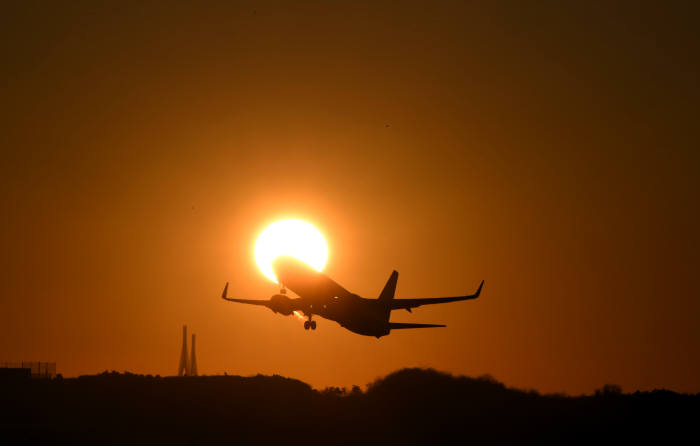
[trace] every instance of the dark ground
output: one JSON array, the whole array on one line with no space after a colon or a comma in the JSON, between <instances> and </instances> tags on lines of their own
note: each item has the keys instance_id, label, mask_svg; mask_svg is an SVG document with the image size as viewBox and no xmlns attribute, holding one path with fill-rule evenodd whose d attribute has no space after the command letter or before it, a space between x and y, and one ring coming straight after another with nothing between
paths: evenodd
<instances>
[{"instance_id":1,"label":"dark ground","mask_svg":"<svg viewBox=\"0 0 700 446\"><path fill-rule=\"evenodd\" d=\"M432 370L403 369L376 381L365 390L328 388L319 392L301 381L277 376L212 376L187 378L146 376L115 372L69 379L39 380L10 380L0 383L0 438L23 442L56 443L61 442L187 444L210 443L368 443L485 442L557 442L650 440L696 442L700 410L700 395L679 394L663 390L622 394L616 386L607 386L591 396L541 395L509 388L490 378L456 377Z\"/></svg>"}]
</instances>

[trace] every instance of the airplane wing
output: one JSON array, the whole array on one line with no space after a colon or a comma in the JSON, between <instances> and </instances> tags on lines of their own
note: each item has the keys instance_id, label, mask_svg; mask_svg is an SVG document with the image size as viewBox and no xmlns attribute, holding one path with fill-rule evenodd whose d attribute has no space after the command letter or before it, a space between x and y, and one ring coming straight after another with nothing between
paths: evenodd
<instances>
[{"instance_id":1,"label":"airplane wing","mask_svg":"<svg viewBox=\"0 0 700 446\"><path fill-rule=\"evenodd\" d=\"M484 282L483 279L475 294L471 295L450 297L428 298L406 299L394 299L390 301L391 309L405 309L410 312L412 308L415 308L424 305L445 303L466 300L478 298L480 294Z\"/></svg>"},{"instance_id":2,"label":"airplane wing","mask_svg":"<svg viewBox=\"0 0 700 446\"><path fill-rule=\"evenodd\" d=\"M389 322L389 328L393 330L394 329L399 329L420 328L443 327L447 325L429 324L404 323L393 323Z\"/></svg>"},{"instance_id":3,"label":"airplane wing","mask_svg":"<svg viewBox=\"0 0 700 446\"><path fill-rule=\"evenodd\" d=\"M248 304L265 306L269 306L270 303L269 300L262 300L240 299L227 297L228 282L227 282L221 296L224 300L241 303Z\"/></svg>"},{"instance_id":4,"label":"airplane wing","mask_svg":"<svg viewBox=\"0 0 700 446\"><path fill-rule=\"evenodd\" d=\"M233 302L267 307L275 313L280 313L287 316L291 315L295 310L301 310L300 299L291 299L286 296L281 294L272 296L270 299L264 300L257 300L245 299L231 298L227 296L228 282L227 282L222 293L222 299Z\"/></svg>"}]
</instances>

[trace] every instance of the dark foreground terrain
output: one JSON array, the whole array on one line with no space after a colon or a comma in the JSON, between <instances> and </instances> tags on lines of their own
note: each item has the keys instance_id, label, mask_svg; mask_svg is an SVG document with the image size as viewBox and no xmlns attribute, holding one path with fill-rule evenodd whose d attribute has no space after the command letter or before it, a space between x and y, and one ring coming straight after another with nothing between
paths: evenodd
<instances>
[{"instance_id":1,"label":"dark foreground terrain","mask_svg":"<svg viewBox=\"0 0 700 446\"><path fill-rule=\"evenodd\" d=\"M664 390L623 395L615 386L608 386L592 396L574 397L543 395L508 388L489 378L456 377L432 370L404 369L376 381L366 391L331 388L319 392L301 381L277 376L216 376L185 378L164 378L111 372L72 379L10 381L0 382L0 439L48 443L57 442L187 444L212 443L329 443L462 442L478 441L499 442L528 442L544 440L563 442L656 439L679 441L686 435L693 444L697 438L700 409L700 395L683 395Z\"/></svg>"}]
</instances>

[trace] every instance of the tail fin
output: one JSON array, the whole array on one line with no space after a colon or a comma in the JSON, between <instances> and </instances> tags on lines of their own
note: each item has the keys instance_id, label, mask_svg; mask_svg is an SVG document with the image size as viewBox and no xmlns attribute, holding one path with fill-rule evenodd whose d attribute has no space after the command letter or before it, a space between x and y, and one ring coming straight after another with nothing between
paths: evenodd
<instances>
[{"instance_id":1,"label":"tail fin","mask_svg":"<svg viewBox=\"0 0 700 446\"><path fill-rule=\"evenodd\" d=\"M395 269L390 276L387 282L379 296L378 301L382 304L385 320L388 321L390 317L391 309L391 302L394 298L394 296L398 278L398 273Z\"/></svg>"},{"instance_id":2,"label":"tail fin","mask_svg":"<svg viewBox=\"0 0 700 446\"><path fill-rule=\"evenodd\" d=\"M398 272L394 270L390 276L378 299L383 302L387 302L393 299L394 297L396 287L398 278Z\"/></svg>"}]
</instances>

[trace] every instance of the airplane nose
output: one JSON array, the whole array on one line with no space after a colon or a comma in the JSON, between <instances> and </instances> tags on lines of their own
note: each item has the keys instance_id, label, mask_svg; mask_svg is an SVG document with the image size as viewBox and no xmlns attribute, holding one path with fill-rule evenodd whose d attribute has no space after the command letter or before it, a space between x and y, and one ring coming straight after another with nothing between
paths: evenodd
<instances>
[{"instance_id":1,"label":"airplane nose","mask_svg":"<svg viewBox=\"0 0 700 446\"><path fill-rule=\"evenodd\" d=\"M286 268L286 256L281 256L283 257L277 257L277 258L273 260L272 265L273 270L278 277Z\"/></svg>"},{"instance_id":2,"label":"airplane nose","mask_svg":"<svg viewBox=\"0 0 700 446\"><path fill-rule=\"evenodd\" d=\"M285 283L285 278L289 278L317 272L315 270L305 263L291 256L281 256L272 261L272 267L275 274L280 282Z\"/></svg>"},{"instance_id":3,"label":"airplane nose","mask_svg":"<svg viewBox=\"0 0 700 446\"><path fill-rule=\"evenodd\" d=\"M285 282L285 278L289 277L292 271L294 258L287 256L281 256L272 261L272 267L275 274L279 281L283 283Z\"/></svg>"}]
</instances>

